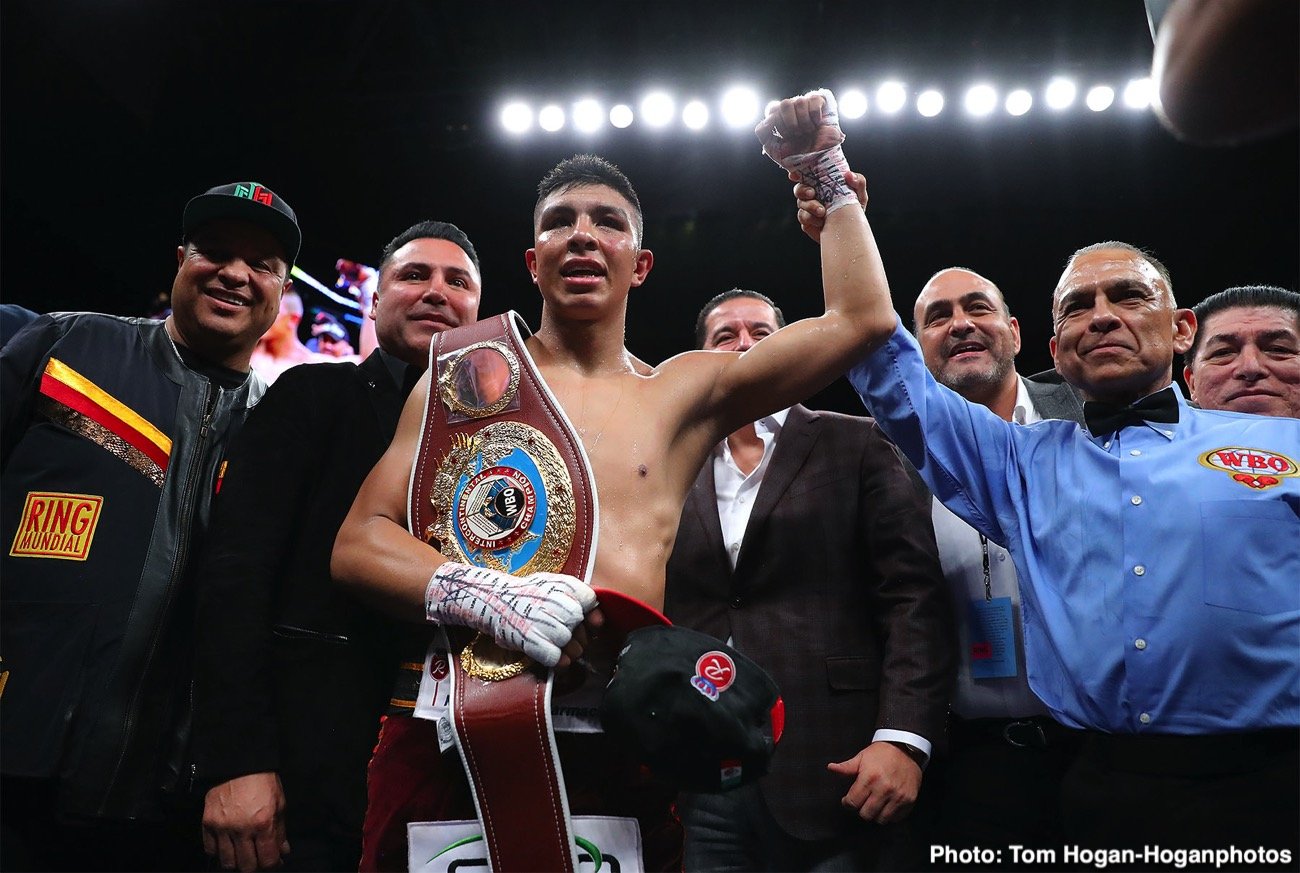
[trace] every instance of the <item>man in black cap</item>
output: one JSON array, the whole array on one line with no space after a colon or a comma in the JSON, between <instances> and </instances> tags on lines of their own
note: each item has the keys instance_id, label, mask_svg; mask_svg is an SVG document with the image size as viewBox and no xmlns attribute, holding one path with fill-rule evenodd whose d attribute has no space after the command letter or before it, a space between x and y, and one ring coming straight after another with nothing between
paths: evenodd
<instances>
[{"instance_id":1,"label":"man in black cap","mask_svg":"<svg viewBox=\"0 0 1300 873\"><path fill-rule=\"evenodd\" d=\"M226 447L265 388L248 367L253 346L274 319L302 238L293 211L277 194L255 182L215 187L186 204L170 313L165 321L84 313L43 315L0 351L0 470L4 471L0 534L4 541L2 618L4 706L0 708L4 815L1 865L5 869L185 869L199 863L197 817L184 801L191 776L185 762L193 615L186 565L206 529L212 497L220 489Z\"/></svg>"}]
</instances>

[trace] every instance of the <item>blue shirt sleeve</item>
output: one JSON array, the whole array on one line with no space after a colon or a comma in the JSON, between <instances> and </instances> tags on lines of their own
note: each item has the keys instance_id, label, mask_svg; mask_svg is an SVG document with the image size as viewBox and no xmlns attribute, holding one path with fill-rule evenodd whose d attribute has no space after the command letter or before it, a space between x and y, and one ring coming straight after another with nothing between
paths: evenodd
<instances>
[{"instance_id":1,"label":"blue shirt sleeve","mask_svg":"<svg viewBox=\"0 0 1300 873\"><path fill-rule=\"evenodd\" d=\"M916 468L937 498L957 515L993 541L1005 545L1009 537L1004 525L1019 497L1014 427L980 404L971 403L953 391L937 383L926 368L918 344L899 322L888 342L850 370L847 377L873 417Z\"/></svg>"}]
</instances>

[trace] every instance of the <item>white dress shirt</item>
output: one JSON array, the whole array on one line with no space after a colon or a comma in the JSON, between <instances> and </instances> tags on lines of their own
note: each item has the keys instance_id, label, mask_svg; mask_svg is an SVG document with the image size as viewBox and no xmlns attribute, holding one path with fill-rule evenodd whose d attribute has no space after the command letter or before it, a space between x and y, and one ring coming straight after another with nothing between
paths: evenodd
<instances>
[{"instance_id":1,"label":"white dress shirt","mask_svg":"<svg viewBox=\"0 0 1300 873\"><path fill-rule=\"evenodd\" d=\"M971 675L970 627L968 613L970 602L985 598L981 535L937 500L933 499L932 514L941 563L953 597L958 629L958 673L953 711L963 718L1012 718L1048 714L1047 709L1029 688L1026 678L1019 586L1014 564L1007 550L992 542L987 542L992 597L1010 597L1012 608L1012 626L1015 649L1016 675L1012 677L974 679ZM1021 377L1012 418L1016 424L1026 425L1041 421Z\"/></svg>"}]
</instances>

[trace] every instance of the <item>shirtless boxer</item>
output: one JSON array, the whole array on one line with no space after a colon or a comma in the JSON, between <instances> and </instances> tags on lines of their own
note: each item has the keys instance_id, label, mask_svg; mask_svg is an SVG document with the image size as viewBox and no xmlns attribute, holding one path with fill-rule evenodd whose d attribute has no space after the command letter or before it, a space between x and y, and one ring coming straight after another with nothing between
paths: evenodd
<instances>
[{"instance_id":1,"label":"shirtless boxer","mask_svg":"<svg viewBox=\"0 0 1300 873\"><path fill-rule=\"evenodd\" d=\"M739 426L812 395L842 373L865 352L861 301L887 288L882 264L864 213L842 179L848 168L838 147L843 138L831 106L820 92L782 101L756 130L767 154L791 171L816 177L822 200L831 208L822 237L822 266L826 311L822 316L796 322L744 353L690 351L651 368L623 347L628 293L646 280L654 255L642 246L642 218L636 194L616 167L586 155L564 162L543 179L534 213L535 245L524 254L527 266L544 299L540 327L525 343L540 372L582 439L594 474L601 514L593 581L661 607L666 566L686 493L712 447ZM501 647L523 651L542 664L563 666L582 652L588 628L598 628L603 620L590 587L572 576L540 573L521 578L453 562L407 532L407 490L430 382L427 373L407 402L394 442L367 479L337 537L332 574L399 618L467 626L491 635ZM661 822L641 818L647 869L679 867L680 831L670 811L670 793L660 801ZM397 864L398 838L378 836L368 822L363 869ZM384 728L371 773L371 817L398 813L377 811L376 772L397 744L394 723L419 719L389 719ZM453 810L439 798L413 814L445 819ZM581 792L562 746L569 795ZM849 794L860 807L869 791L855 784ZM426 754L422 766L452 771ZM413 742L400 752L409 765Z\"/></svg>"}]
</instances>

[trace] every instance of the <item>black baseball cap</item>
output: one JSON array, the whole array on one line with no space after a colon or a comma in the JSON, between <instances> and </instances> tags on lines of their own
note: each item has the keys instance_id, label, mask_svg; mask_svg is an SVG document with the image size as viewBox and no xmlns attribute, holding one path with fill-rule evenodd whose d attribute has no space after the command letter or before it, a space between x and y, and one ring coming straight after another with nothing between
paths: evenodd
<instances>
[{"instance_id":1,"label":"black baseball cap","mask_svg":"<svg viewBox=\"0 0 1300 873\"><path fill-rule=\"evenodd\" d=\"M256 182L240 182L215 187L191 199L186 205L183 215L183 240L189 240L196 229L205 223L217 219L230 219L249 222L267 230L281 243L289 266L295 262L301 246L301 233L294 210L269 188Z\"/></svg>"},{"instance_id":2,"label":"black baseball cap","mask_svg":"<svg viewBox=\"0 0 1300 873\"><path fill-rule=\"evenodd\" d=\"M601 704L602 727L610 737L627 748L656 775L687 791L718 793L752 782L766 773L784 726L784 706L777 684L761 667L729 646L704 633L676 626L651 625L629 632Z\"/></svg>"}]
</instances>

